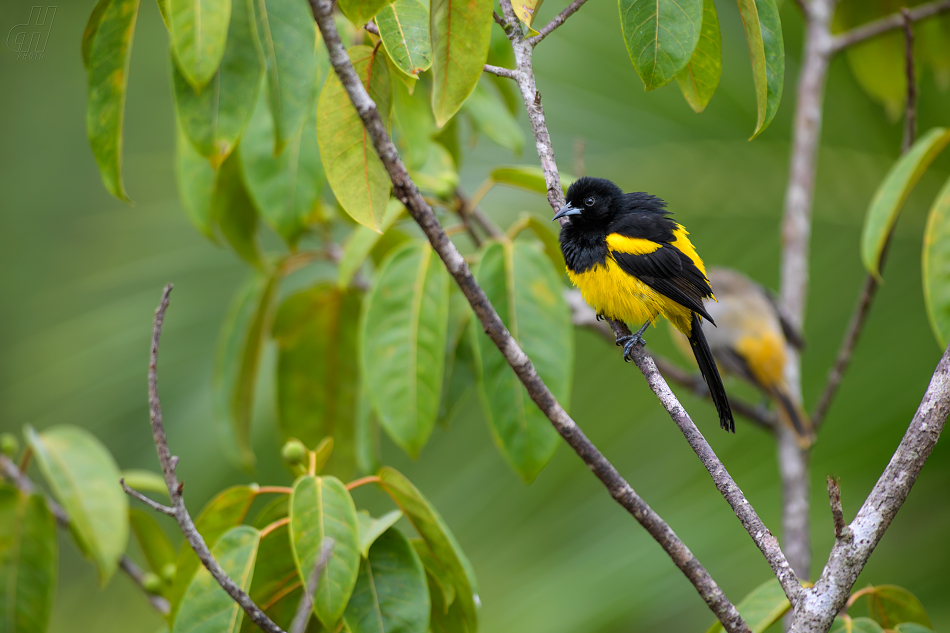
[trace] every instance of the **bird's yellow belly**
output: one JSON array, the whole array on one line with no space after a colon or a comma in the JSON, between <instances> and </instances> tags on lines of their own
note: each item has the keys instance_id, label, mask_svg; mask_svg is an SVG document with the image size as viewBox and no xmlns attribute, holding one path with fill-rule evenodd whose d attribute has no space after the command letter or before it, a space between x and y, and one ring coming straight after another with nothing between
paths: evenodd
<instances>
[{"instance_id":1,"label":"bird's yellow belly","mask_svg":"<svg viewBox=\"0 0 950 633\"><path fill-rule=\"evenodd\" d=\"M640 280L624 271L609 255L604 265L598 265L581 273L575 273L568 268L568 275L576 287L580 290L585 301L599 313L612 319L624 321L638 326L649 320L655 324L658 315L664 315L680 330L689 336L691 329L691 311L654 290Z\"/></svg>"}]
</instances>

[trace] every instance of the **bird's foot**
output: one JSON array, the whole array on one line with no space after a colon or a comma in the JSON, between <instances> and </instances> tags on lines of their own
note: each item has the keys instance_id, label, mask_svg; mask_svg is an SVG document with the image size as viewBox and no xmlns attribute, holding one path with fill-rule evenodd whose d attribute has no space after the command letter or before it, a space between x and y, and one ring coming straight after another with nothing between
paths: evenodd
<instances>
[{"instance_id":1,"label":"bird's foot","mask_svg":"<svg viewBox=\"0 0 950 633\"><path fill-rule=\"evenodd\" d=\"M595 317L598 322L603 321L604 321L605 317L604 313L597 312L595 316Z\"/></svg>"},{"instance_id":2,"label":"bird's foot","mask_svg":"<svg viewBox=\"0 0 950 633\"><path fill-rule=\"evenodd\" d=\"M624 352L623 355L624 360L629 363L632 359L633 349L639 344L645 345L646 342L642 335L650 323L650 321L648 321L634 334L618 337L616 340L616 344L623 347Z\"/></svg>"}]
</instances>

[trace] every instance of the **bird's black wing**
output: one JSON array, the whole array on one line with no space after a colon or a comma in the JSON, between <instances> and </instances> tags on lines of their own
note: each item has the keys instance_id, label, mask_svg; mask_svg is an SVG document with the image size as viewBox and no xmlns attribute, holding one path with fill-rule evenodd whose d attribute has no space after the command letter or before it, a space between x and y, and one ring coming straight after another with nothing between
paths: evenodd
<instances>
[{"instance_id":1,"label":"bird's black wing","mask_svg":"<svg viewBox=\"0 0 950 633\"><path fill-rule=\"evenodd\" d=\"M652 252L643 254L634 254L613 250L609 253L625 272L634 276L653 289L683 306L697 313L711 323L715 324L703 305L703 299L712 296L712 291L706 278L689 257L670 244L664 244Z\"/></svg>"}]
</instances>

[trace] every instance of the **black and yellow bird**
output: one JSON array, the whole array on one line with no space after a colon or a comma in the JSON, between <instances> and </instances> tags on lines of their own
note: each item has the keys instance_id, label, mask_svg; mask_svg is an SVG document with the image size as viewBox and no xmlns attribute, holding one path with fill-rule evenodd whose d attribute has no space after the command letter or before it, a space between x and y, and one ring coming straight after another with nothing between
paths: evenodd
<instances>
[{"instance_id":1,"label":"black and yellow bird","mask_svg":"<svg viewBox=\"0 0 950 633\"><path fill-rule=\"evenodd\" d=\"M721 427L734 432L733 415L716 364L701 327L701 318L715 324L703 305L705 298L715 299L703 263L690 241L686 229L670 218L664 200L642 192L627 194L607 179L585 177L573 182L567 193L567 203L552 219L562 219L560 242L569 276L598 315L621 321L643 325L637 333L617 340L624 346L624 358L629 361L634 347L641 339L646 327L662 315L687 337L701 372L708 386L719 415Z\"/></svg>"}]
</instances>

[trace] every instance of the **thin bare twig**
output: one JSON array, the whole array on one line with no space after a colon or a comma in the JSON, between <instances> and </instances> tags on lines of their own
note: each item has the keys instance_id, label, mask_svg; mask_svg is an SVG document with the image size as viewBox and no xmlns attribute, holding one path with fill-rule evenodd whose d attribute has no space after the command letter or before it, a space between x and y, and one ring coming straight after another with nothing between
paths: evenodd
<instances>
[{"instance_id":1,"label":"thin bare twig","mask_svg":"<svg viewBox=\"0 0 950 633\"><path fill-rule=\"evenodd\" d=\"M546 25L538 30L538 34L526 40L529 45L533 47L539 43L552 32L559 27L572 15L584 5L587 0L575 0Z\"/></svg>"},{"instance_id":2,"label":"thin bare twig","mask_svg":"<svg viewBox=\"0 0 950 633\"><path fill-rule=\"evenodd\" d=\"M793 607L793 630L797 633L822 633L828 630L835 616L845 604L858 576L904 502L940 436L950 410L950 348L941 358L918 408L893 456L849 527L853 536L849 539L836 539L827 564L813 588L805 589L804 599Z\"/></svg>"},{"instance_id":3,"label":"thin bare twig","mask_svg":"<svg viewBox=\"0 0 950 633\"><path fill-rule=\"evenodd\" d=\"M687 577L727 631L736 633L750 631L737 610L698 560L660 516L641 498L591 442L558 402L539 376L530 360L512 337L475 279L464 259L444 232L430 206L422 197L406 170L373 102L354 70L336 29L329 0L310 0L313 13L328 49L331 63L372 140L376 151L388 172L393 183L395 196L404 204L425 234L466 297L488 336L492 339L527 390L530 396L560 434L605 485L613 498L637 519L658 542ZM558 178L555 189L563 196ZM549 182L549 201L552 192Z\"/></svg>"},{"instance_id":4,"label":"thin bare twig","mask_svg":"<svg viewBox=\"0 0 950 633\"><path fill-rule=\"evenodd\" d=\"M813 414L812 421L815 431L820 428L835 397L843 377L847 370L879 287L879 283L873 274L867 274L865 278L856 304L835 360ZM902 12L905 40L905 68L907 88L905 108L905 122L902 140L902 154L906 154L916 139L916 117L918 93L914 58L912 22L909 11L903 8ZM879 269L883 270L887 257L893 232L893 226L886 239L879 258Z\"/></svg>"},{"instance_id":5,"label":"thin bare twig","mask_svg":"<svg viewBox=\"0 0 950 633\"><path fill-rule=\"evenodd\" d=\"M850 531L844 520L839 481L829 476L827 478L827 486L832 513L836 537L839 538L850 538Z\"/></svg>"},{"instance_id":6,"label":"thin bare twig","mask_svg":"<svg viewBox=\"0 0 950 633\"><path fill-rule=\"evenodd\" d=\"M251 621L267 633L285 633L278 625L274 623L226 573L213 556L202 536L197 529L185 505L182 493L183 485L178 481L175 471L178 460L171 455L163 425L162 409L157 386L157 366L159 345L165 313L169 303L169 295L173 287L169 283L164 289L160 304L156 311L151 342L148 378L148 393L150 420L154 441L171 501L175 512L174 516L186 540L195 552L199 559L219 584L245 612Z\"/></svg>"},{"instance_id":7,"label":"thin bare twig","mask_svg":"<svg viewBox=\"0 0 950 633\"><path fill-rule=\"evenodd\" d=\"M832 54L836 53L843 49L890 31L904 27L905 19L901 12L897 12L890 15L871 22L834 36L831 49ZM912 23L950 11L950 0L941 0L931 3L917 6L908 10L908 18Z\"/></svg>"},{"instance_id":8,"label":"thin bare twig","mask_svg":"<svg viewBox=\"0 0 950 633\"><path fill-rule=\"evenodd\" d=\"M146 597L155 609L163 615L167 615L169 611L168 601L161 597L145 590L143 582L143 573L133 561L123 554L119 561L119 567L146 593ZM32 494L36 492L35 484L30 479L10 458L4 455L0 455L0 472L21 491L26 494ZM48 496L43 495L49 509L60 527L64 529L70 529L70 518L65 509Z\"/></svg>"},{"instance_id":9,"label":"thin bare twig","mask_svg":"<svg viewBox=\"0 0 950 633\"><path fill-rule=\"evenodd\" d=\"M152 509L160 513L170 516L175 516L176 512L174 508L158 503L130 487L126 484L124 478L120 479L120 484L123 488L124 492L130 496L139 500Z\"/></svg>"},{"instance_id":10,"label":"thin bare twig","mask_svg":"<svg viewBox=\"0 0 950 633\"><path fill-rule=\"evenodd\" d=\"M511 79L517 81L518 77L517 71L502 67L485 64L484 67L484 71L494 75Z\"/></svg>"},{"instance_id":11,"label":"thin bare twig","mask_svg":"<svg viewBox=\"0 0 950 633\"><path fill-rule=\"evenodd\" d=\"M686 439L709 473L714 483L769 564L789 600L794 605L801 598L802 587L779 545L778 541L764 524L684 408L679 402L658 370L653 359L640 344L634 348L632 356L633 361L643 374L648 384ZM616 337L630 336L631 332L624 323L607 319Z\"/></svg>"},{"instance_id":12,"label":"thin bare twig","mask_svg":"<svg viewBox=\"0 0 950 633\"><path fill-rule=\"evenodd\" d=\"M313 605L312 598L319 585L320 576L327 563L334 546L334 540L329 537L325 537L321 546L320 554L309 577L300 600L288 633L304 633L310 620Z\"/></svg>"}]
</instances>

